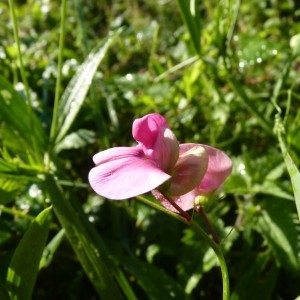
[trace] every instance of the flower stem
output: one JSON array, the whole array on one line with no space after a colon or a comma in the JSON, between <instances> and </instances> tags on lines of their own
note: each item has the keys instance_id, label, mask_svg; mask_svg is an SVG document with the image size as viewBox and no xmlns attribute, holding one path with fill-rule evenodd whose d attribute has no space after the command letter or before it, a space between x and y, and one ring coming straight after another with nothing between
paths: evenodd
<instances>
[{"instance_id":1,"label":"flower stem","mask_svg":"<svg viewBox=\"0 0 300 300\"><path fill-rule=\"evenodd\" d=\"M210 221L207 216L201 205L197 205L195 209L201 216L205 223L205 226L206 224L208 230L212 236L213 239L216 244L220 244L220 240L214 229L211 224Z\"/></svg>"},{"instance_id":2,"label":"flower stem","mask_svg":"<svg viewBox=\"0 0 300 300\"><path fill-rule=\"evenodd\" d=\"M218 259L221 271L222 276L223 290L223 300L228 300L230 295L230 291L229 278L228 271L225 259L222 250L221 245L219 245L206 234L203 230L196 222L192 220L190 223L190 226L194 231L197 235L201 237L208 243L215 253Z\"/></svg>"},{"instance_id":3,"label":"flower stem","mask_svg":"<svg viewBox=\"0 0 300 300\"><path fill-rule=\"evenodd\" d=\"M66 31L66 26L67 2L66 0L62 0L61 5L60 13L61 17L60 28L60 35L59 42L58 55L57 76L55 91L55 96L54 103L53 114L50 133L50 139L52 142L55 140L57 133L58 118L59 112L60 88L61 89L62 76L63 56L64 42Z\"/></svg>"},{"instance_id":4,"label":"flower stem","mask_svg":"<svg viewBox=\"0 0 300 300\"><path fill-rule=\"evenodd\" d=\"M195 221L187 218L186 217L173 212L167 209L153 201L141 196L138 196L137 199L146 204L167 214L171 216L181 222L189 226L197 235L205 240L215 253L218 259L221 271L222 276L223 292L223 300L228 300L230 295L230 291L229 278L228 271L225 259L222 251L221 244L216 243ZM183 213L187 214L186 212Z\"/></svg>"},{"instance_id":5,"label":"flower stem","mask_svg":"<svg viewBox=\"0 0 300 300\"><path fill-rule=\"evenodd\" d=\"M165 195L164 195L165 197L170 203L179 213L182 217L184 217L189 223L191 220L191 216L178 205L172 198L168 197Z\"/></svg>"}]
</instances>

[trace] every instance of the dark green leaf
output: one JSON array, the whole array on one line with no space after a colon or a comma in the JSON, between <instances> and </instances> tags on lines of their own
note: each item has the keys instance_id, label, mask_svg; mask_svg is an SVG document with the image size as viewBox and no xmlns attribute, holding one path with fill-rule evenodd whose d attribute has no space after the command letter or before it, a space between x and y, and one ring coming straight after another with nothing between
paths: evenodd
<instances>
[{"instance_id":1,"label":"dark green leaf","mask_svg":"<svg viewBox=\"0 0 300 300\"><path fill-rule=\"evenodd\" d=\"M127 271L134 276L138 283L144 290L148 298L148 299L157 300L157 299L172 300L178 299L179 300L184 299L184 291L180 285L169 276L162 270L158 268L153 265L146 263L134 257L125 256L125 257L119 258L122 264Z\"/></svg>"},{"instance_id":2,"label":"dark green leaf","mask_svg":"<svg viewBox=\"0 0 300 300\"><path fill-rule=\"evenodd\" d=\"M4 284L0 281L0 299L3 300L10 300L10 299L7 289L6 289Z\"/></svg>"},{"instance_id":3,"label":"dark green leaf","mask_svg":"<svg viewBox=\"0 0 300 300\"><path fill-rule=\"evenodd\" d=\"M52 175L46 175L45 185L49 193L49 197L52 203L55 213L59 220L71 245L88 277L101 298L106 299L123 299L123 297L114 281L112 276L115 270L113 265L109 266L108 253L103 243L98 236L94 234L92 225L87 220L79 204L76 204L74 198L71 203L65 199L63 192L56 182Z\"/></svg>"},{"instance_id":4,"label":"dark green leaf","mask_svg":"<svg viewBox=\"0 0 300 300\"><path fill-rule=\"evenodd\" d=\"M49 215L51 211L51 208L47 208L39 214L34 220L18 245L13 256L8 269L6 281L6 286L12 299L30 300L37 276L39 268L39 264L46 241L48 236L50 221Z\"/></svg>"},{"instance_id":5,"label":"dark green leaf","mask_svg":"<svg viewBox=\"0 0 300 300\"><path fill-rule=\"evenodd\" d=\"M296 218L292 203L288 200L280 199L275 199L265 200L260 203L260 211L255 219L255 227L264 237L281 265L287 269L295 272L300 271L300 268L298 256L300 243L299 228L299 223Z\"/></svg>"},{"instance_id":6,"label":"dark green leaf","mask_svg":"<svg viewBox=\"0 0 300 300\"><path fill-rule=\"evenodd\" d=\"M273 289L275 285L278 274L278 270L275 264L270 261L269 253L260 253L252 263L244 274L240 279L231 297L231 300L241 300L239 299L248 300L255 300L259 299L270 300L272 299L272 295Z\"/></svg>"}]
</instances>

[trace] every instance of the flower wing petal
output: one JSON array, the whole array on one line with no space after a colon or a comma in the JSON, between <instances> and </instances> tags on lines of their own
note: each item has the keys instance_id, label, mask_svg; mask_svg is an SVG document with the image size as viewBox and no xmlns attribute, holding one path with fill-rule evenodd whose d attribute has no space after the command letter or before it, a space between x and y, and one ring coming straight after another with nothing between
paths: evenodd
<instances>
[{"instance_id":1,"label":"flower wing petal","mask_svg":"<svg viewBox=\"0 0 300 300\"><path fill-rule=\"evenodd\" d=\"M190 150L180 154L179 158L174 168L173 174L170 187L168 191L169 195L176 196L183 195L194 189L197 185L198 186L205 174L208 166L208 155L204 147L197 145L199 146L192 147Z\"/></svg>"},{"instance_id":2,"label":"flower wing petal","mask_svg":"<svg viewBox=\"0 0 300 300\"><path fill-rule=\"evenodd\" d=\"M170 176L159 169L153 161L147 159L143 154L141 149L138 145L137 147L118 147L106 150L95 155L93 159L96 165L89 173L89 181L91 186L95 192L104 197L117 200L125 199L145 193L157 187L169 179Z\"/></svg>"},{"instance_id":3,"label":"flower wing petal","mask_svg":"<svg viewBox=\"0 0 300 300\"><path fill-rule=\"evenodd\" d=\"M223 184L227 177L231 174L232 168L232 162L230 158L222 151L211 146L189 143L180 145L180 152L187 151L197 145L203 147L206 151L208 155L208 166L205 174L201 181L200 185L198 186L199 192L198 194L203 193L209 193L219 189Z\"/></svg>"}]
</instances>

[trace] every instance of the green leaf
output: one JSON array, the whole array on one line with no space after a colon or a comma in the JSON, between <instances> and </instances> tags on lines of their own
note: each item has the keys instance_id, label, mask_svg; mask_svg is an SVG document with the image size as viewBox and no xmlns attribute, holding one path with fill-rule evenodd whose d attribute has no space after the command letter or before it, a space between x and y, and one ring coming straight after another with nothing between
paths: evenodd
<instances>
[{"instance_id":1,"label":"green leaf","mask_svg":"<svg viewBox=\"0 0 300 300\"><path fill-rule=\"evenodd\" d=\"M199 13L197 5L197 1L193 0L187 1L189 0L177 0L178 3L182 17L186 25L188 30L191 37L192 42L197 54L200 54L200 44L201 26Z\"/></svg>"},{"instance_id":2,"label":"green leaf","mask_svg":"<svg viewBox=\"0 0 300 300\"><path fill-rule=\"evenodd\" d=\"M1 175L0 177L0 203L1 205L5 205L13 201L15 196L19 193L20 190L23 190L24 186L24 184L22 184L22 182L5 178L1 178Z\"/></svg>"},{"instance_id":3,"label":"green leaf","mask_svg":"<svg viewBox=\"0 0 300 300\"><path fill-rule=\"evenodd\" d=\"M58 120L56 136L55 142L57 143L63 139L70 128L80 109L84 102L85 98L87 94L93 78L97 70L98 66L101 62L105 56L108 50L115 38L120 32L120 29L114 33L110 35L98 44L94 50L89 54L87 58L84 62L78 69L75 75L71 80L64 92L60 101L58 111Z\"/></svg>"},{"instance_id":4,"label":"green leaf","mask_svg":"<svg viewBox=\"0 0 300 300\"><path fill-rule=\"evenodd\" d=\"M95 133L92 131L84 129L79 129L79 130L70 134L66 136L57 144L55 148L55 152L58 153L63 150L73 149L77 149L93 143L96 139L95 137Z\"/></svg>"},{"instance_id":5,"label":"green leaf","mask_svg":"<svg viewBox=\"0 0 300 300\"><path fill-rule=\"evenodd\" d=\"M26 300L30 300L37 276L39 268L39 264L49 231L50 220L49 215L51 211L51 207L42 211L34 220L24 235L17 248L16 249L9 266L6 279L6 287L12 299Z\"/></svg>"},{"instance_id":6,"label":"green leaf","mask_svg":"<svg viewBox=\"0 0 300 300\"><path fill-rule=\"evenodd\" d=\"M61 229L52 239L49 243L44 249L41 260L40 261L39 269L41 269L48 266L51 262L54 254L57 249L61 243L65 236L65 230L63 229Z\"/></svg>"},{"instance_id":7,"label":"green leaf","mask_svg":"<svg viewBox=\"0 0 300 300\"><path fill-rule=\"evenodd\" d=\"M241 299L246 300L267 299L271 299L273 291L276 281L278 274L278 269L275 264L270 261L270 257L268 253L260 253L251 264L247 270L240 279L233 293L232 292L231 300L237 300Z\"/></svg>"},{"instance_id":8,"label":"green leaf","mask_svg":"<svg viewBox=\"0 0 300 300\"><path fill-rule=\"evenodd\" d=\"M6 147L18 153L23 159L29 155L36 158L40 161L42 160L42 154L46 144L45 141L45 134L40 121L35 114L29 112L28 106L25 101L20 95L6 79L0 75L0 120L2 123L1 132L3 136L3 143L8 146Z\"/></svg>"},{"instance_id":9,"label":"green leaf","mask_svg":"<svg viewBox=\"0 0 300 300\"><path fill-rule=\"evenodd\" d=\"M298 217L300 221L300 173L295 164L288 151L287 150L285 143L283 141L282 136L278 133L278 138L281 149L285 164L290 176L293 189L298 216Z\"/></svg>"},{"instance_id":10,"label":"green leaf","mask_svg":"<svg viewBox=\"0 0 300 300\"><path fill-rule=\"evenodd\" d=\"M50 174L46 174L45 184L56 215L59 220L71 245L87 275L101 299L113 299L115 300L124 299L113 279L113 274L115 273L114 264L109 260L110 256L109 253L100 237L93 231L93 227L88 221L82 210L82 208L76 201L76 199L72 199L72 201L68 201L65 197L61 189L57 184L54 178Z\"/></svg>"},{"instance_id":11,"label":"green leaf","mask_svg":"<svg viewBox=\"0 0 300 300\"><path fill-rule=\"evenodd\" d=\"M134 276L138 284L142 287L146 294L148 299L153 300L162 299L166 300L170 299L174 300L178 299L179 300L184 299L184 291L182 287L162 270L151 264L149 264L134 257L125 256L123 257L119 257L120 261L124 267L128 272Z\"/></svg>"},{"instance_id":12,"label":"green leaf","mask_svg":"<svg viewBox=\"0 0 300 300\"><path fill-rule=\"evenodd\" d=\"M295 222L295 214L292 203L288 200L278 199L265 200L260 202L260 206L261 208L255 219L255 228L262 234L281 265L288 270L296 272L300 270L298 255L300 243L299 230L299 223Z\"/></svg>"},{"instance_id":13,"label":"green leaf","mask_svg":"<svg viewBox=\"0 0 300 300\"><path fill-rule=\"evenodd\" d=\"M4 284L0 281L0 299L3 300L10 300L10 298L7 290Z\"/></svg>"}]
</instances>

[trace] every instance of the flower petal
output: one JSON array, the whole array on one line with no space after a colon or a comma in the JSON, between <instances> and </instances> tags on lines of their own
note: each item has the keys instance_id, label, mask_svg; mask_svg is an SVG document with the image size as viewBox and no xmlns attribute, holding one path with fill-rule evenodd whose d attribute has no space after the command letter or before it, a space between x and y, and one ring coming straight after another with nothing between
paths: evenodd
<instances>
[{"instance_id":1,"label":"flower petal","mask_svg":"<svg viewBox=\"0 0 300 300\"><path fill-rule=\"evenodd\" d=\"M89 173L89 182L95 192L104 197L117 200L125 199L146 193L162 184L170 178L170 176L159 169L153 161L149 160L144 156L140 146L134 147L117 147L100 152L95 155L93 159L96 165Z\"/></svg>"},{"instance_id":2,"label":"flower petal","mask_svg":"<svg viewBox=\"0 0 300 300\"><path fill-rule=\"evenodd\" d=\"M205 145L189 143L185 144L180 144L180 156L190 150L197 146L203 147L208 155L208 165L204 176L200 182L201 183L192 190L184 195L176 196L173 195L169 196L180 207L185 211L189 210L195 207L195 203L194 202L197 196L201 195L206 195L214 192L218 190L223 184L226 178L230 175L232 168L232 163L229 157L222 151L212 147ZM161 192L155 190L151 192L162 204L166 208L174 212L179 213Z\"/></svg>"},{"instance_id":3,"label":"flower petal","mask_svg":"<svg viewBox=\"0 0 300 300\"><path fill-rule=\"evenodd\" d=\"M170 186L167 193L173 196L178 196L183 195L187 193L193 189L198 185L205 174L208 166L208 155L204 147L200 146L196 146L185 152L180 154L179 158L174 168L174 172L172 177Z\"/></svg>"},{"instance_id":4,"label":"flower petal","mask_svg":"<svg viewBox=\"0 0 300 300\"><path fill-rule=\"evenodd\" d=\"M158 114L150 114L134 121L133 126L132 132L134 139L142 145L145 155L151 159L155 160L161 169L167 172L171 171L175 164L178 158L179 152L179 144L174 134L170 129L168 124L164 117Z\"/></svg>"},{"instance_id":5,"label":"flower petal","mask_svg":"<svg viewBox=\"0 0 300 300\"><path fill-rule=\"evenodd\" d=\"M195 189L190 192L184 195L178 196L179 197L174 196L170 196L170 197L182 210L187 211L193 208L194 208L194 202L196 197L195 190ZM174 212L179 213L180 213L168 200L162 193L157 190L153 190L152 193L155 198L160 201L163 206L167 209Z\"/></svg>"},{"instance_id":6,"label":"flower petal","mask_svg":"<svg viewBox=\"0 0 300 300\"><path fill-rule=\"evenodd\" d=\"M208 155L208 166L205 174L198 188L198 194L202 193L207 194L215 191L219 189L223 184L227 177L231 174L232 168L232 162L230 158L222 151L213 147L205 145L201 145L206 151ZM189 144L180 144L180 152L189 150L198 144L187 143Z\"/></svg>"}]
</instances>

